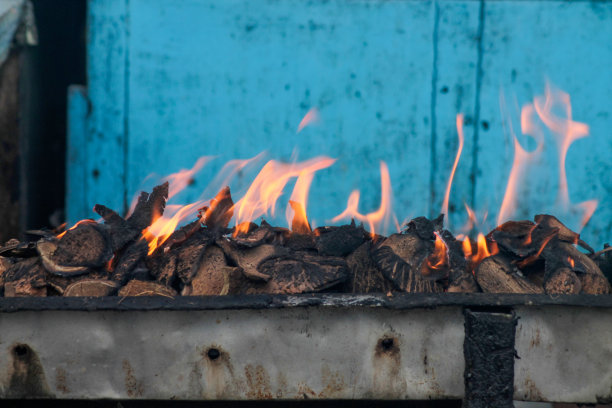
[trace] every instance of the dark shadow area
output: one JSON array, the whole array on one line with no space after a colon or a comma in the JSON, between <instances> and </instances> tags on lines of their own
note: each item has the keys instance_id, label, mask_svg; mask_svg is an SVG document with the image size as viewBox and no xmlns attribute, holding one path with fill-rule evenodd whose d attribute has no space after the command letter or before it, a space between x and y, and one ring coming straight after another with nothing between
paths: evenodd
<instances>
[{"instance_id":1,"label":"dark shadow area","mask_svg":"<svg viewBox=\"0 0 612 408\"><path fill-rule=\"evenodd\" d=\"M24 48L21 75L20 110L20 175L21 195L20 199L22 232L26 229L55 226L64 221L65 169L67 99L67 87L71 84L86 84L86 43L85 39L86 15L86 0L33 0L34 10L38 35L38 45Z\"/></svg>"}]
</instances>

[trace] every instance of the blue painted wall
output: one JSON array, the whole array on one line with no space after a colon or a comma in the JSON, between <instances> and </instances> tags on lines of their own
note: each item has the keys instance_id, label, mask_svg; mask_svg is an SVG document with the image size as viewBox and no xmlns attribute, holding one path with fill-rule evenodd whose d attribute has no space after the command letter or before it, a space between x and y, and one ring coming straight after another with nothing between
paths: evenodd
<instances>
[{"instance_id":1,"label":"blue painted wall","mask_svg":"<svg viewBox=\"0 0 612 408\"><path fill-rule=\"evenodd\" d=\"M451 226L460 227L466 219L463 201L495 220L513 158L512 139L503 129L499 107L500 89L512 107L522 105L543 92L546 78L572 95L574 119L591 125L591 137L575 142L568 156L569 187L572 201L600 198L600 206L584 233L585 238L598 245L612 236L611 194L612 140L612 2L513 1L251 0L134 0L120 1L89 0L88 35L88 88L71 90L67 210L70 221L92 216L91 207L97 202L124 209L150 173L166 174L190 167L202 155L218 156L199 173L195 183L180 197L183 202L196 199L225 162L234 158L249 158L266 149L270 158L290 160L296 150L299 160L324 154L339 159L332 168L318 172L312 187L308 213L320 225L341 212L352 189L362 189L361 212L376 210L380 199L379 160L385 160L389 166L398 218L437 214L441 207L445 186L457 148L455 114L466 114L465 145L453 187L450 206ZM531 173L517 217L527 217L549 209L557 190L555 156L546 152ZM312 106L320 109L321 123L296 134L298 122ZM249 183L254 174L243 173L233 183L234 191Z\"/></svg>"}]
</instances>

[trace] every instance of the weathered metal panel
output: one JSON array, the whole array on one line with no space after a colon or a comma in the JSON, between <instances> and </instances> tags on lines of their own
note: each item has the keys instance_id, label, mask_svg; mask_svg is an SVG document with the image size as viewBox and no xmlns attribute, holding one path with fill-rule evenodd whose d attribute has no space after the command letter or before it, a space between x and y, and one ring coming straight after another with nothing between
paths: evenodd
<instances>
[{"instance_id":1,"label":"weathered metal panel","mask_svg":"<svg viewBox=\"0 0 612 408\"><path fill-rule=\"evenodd\" d=\"M267 148L272 158L289 159L295 147L303 158L325 153L339 158L338 164L316 176L309 211L318 225L340 212L352 188L362 188L362 212L376 209L379 201L378 159L388 160L396 199L395 210L399 218L438 213L457 146L454 118L459 111L466 115L465 144L451 196L451 223L458 228L464 218L463 202L472 203L482 216L488 210L489 227L495 223L513 156L511 137L503 133L498 94L502 88L518 129L519 106L543 91L545 77L572 95L574 119L590 124L592 137L575 142L567 159L570 197L574 203L594 197L603 200L585 233L586 240L598 246L608 238L612 229L609 178L612 141L608 136L611 116L605 101L612 90L612 76L608 74L612 59L612 1L508 1L331 1L327 2L216 0L110 2L90 0L88 72L92 112L87 148L87 209L97 200L121 209L149 173L166 174L192 165L199 155L218 155L218 159L207 166L182 199L194 199L226 159L250 157ZM551 142L540 162L529 175L516 218L550 210L557 188L557 162ZM294 134L299 121L310 107L320 107L323 123ZM241 173L231 187L238 191L252 178ZM563 219L574 225L573 218L553 208Z\"/></svg>"},{"instance_id":2,"label":"weathered metal panel","mask_svg":"<svg viewBox=\"0 0 612 408\"><path fill-rule=\"evenodd\" d=\"M478 71L477 66L479 46L479 33L482 23L480 13L483 3L476 1L436 1L437 12L433 46L435 51L434 74L432 85L431 105L434 110L432 117L432 135L434 142L431 158L433 168L432 175L431 197L433 201L430 216L436 216L441 211L446 186L448 182L459 145L456 124L457 113L464 113L464 130L465 138L461 156L453 181L448 208L449 226L455 230L459 229L466 221L465 202L472 207L472 162L474 155L474 138L478 128L477 91L476 87Z\"/></svg>"},{"instance_id":3,"label":"weathered metal panel","mask_svg":"<svg viewBox=\"0 0 612 408\"><path fill-rule=\"evenodd\" d=\"M88 94L91 104L91 111L88 122L87 142L80 148L85 152L86 162L86 183L83 187L86 191L84 207L92 209L94 204L102 203L118 210L123 209L126 201L125 186L125 146L128 137L126 123L127 119L126 108L129 95L126 85L128 72L127 52L129 33L129 22L126 10L126 1L89 0L88 5L87 50L87 66ZM69 220L75 220L74 215L68 214ZM89 217L96 215L90 212Z\"/></svg>"},{"instance_id":4,"label":"weathered metal panel","mask_svg":"<svg viewBox=\"0 0 612 408\"><path fill-rule=\"evenodd\" d=\"M329 308L322 307L256 310L92 312L59 311L0 313L0 396L17 397L28 391L30 396L99 399L105 398L178 399L356 399L423 399L460 398L463 392L463 320L460 308L440 308L433 310L388 310L377 308Z\"/></svg>"},{"instance_id":5,"label":"weathered metal panel","mask_svg":"<svg viewBox=\"0 0 612 408\"><path fill-rule=\"evenodd\" d=\"M612 341L612 310L585 308L548 306L550 307L516 307L516 313L519 318L516 334L516 347L518 358L515 362L515 399L519 400L592 403L612 401Z\"/></svg>"},{"instance_id":6,"label":"weathered metal panel","mask_svg":"<svg viewBox=\"0 0 612 408\"><path fill-rule=\"evenodd\" d=\"M253 2L244 0L219 1L207 0L176 2L130 1L130 107L128 159L130 168L128 187L133 193L150 172L161 174L192 165L200 155L215 155L220 157L204 169L185 199L195 199L227 159L251 157L266 149L271 157L288 161L296 150L300 159L323 155L339 158L331 169L319 172L312 189L309 214L319 226L342 211L352 189L362 189L362 211L376 211L380 202L379 159L388 162L398 207L402 216L427 214L430 166L430 104L432 65L433 2L334 1L305 3L299 0ZM321 123L296 135L297 124L312 106L320 109Z\"/></svg>"},{"instance_id":7,"label":"weathered metal panel","mask_svg":"<svg viewBox=\"0 0 612 408\"><path fill-rule=\"evenodd\" d=\"M67 136L66 159L67 164L66 173L66 212L70 219L82 219L90 217L91 208L86 206L87 200L86 188L88 175L87 172L87 160L86 151L83 147L87 145L87 125L88 107L87 90L84 86L73 85L68 88Z\"/></svg>"},{"instance_id":8,"label":"weathered metal panel","mask_svg":"<svg viewBox=\"0 0 612 408\"><path fill-rule=\"evenodd\" d=\"M489 122L489 130L480 134L478 141L478 168L476 184L476 204L489 210L490 220L495 221L504 192L514 153L511 133L503 131L499 97L500 90L504 92L507 106L513 117L513 127L524 147L532 151L536 144L520 133L520 106L533 100L534 96L543 94L547 77L553 85L570 93L574 120L590 125L590 136L575 142L569 150L566 167L571 201L575 204L584 200L595 198L602 200L592 221L584 231L583 238L593 246L599 246L612 236L612 211L610 187L612 140L610 136L611 114L609 99L612 92L612 23L612 2L515 1L489 1L485 3L480 112L481 119ZM538 162L525 176L524 188L521 192L516 218L533 218L534 214L552 211L572 227L577 226L576 218L554 205L558 187L558 162L555 142L550 134L546 134L546 146Z\"/></svg>"}]
</instances>

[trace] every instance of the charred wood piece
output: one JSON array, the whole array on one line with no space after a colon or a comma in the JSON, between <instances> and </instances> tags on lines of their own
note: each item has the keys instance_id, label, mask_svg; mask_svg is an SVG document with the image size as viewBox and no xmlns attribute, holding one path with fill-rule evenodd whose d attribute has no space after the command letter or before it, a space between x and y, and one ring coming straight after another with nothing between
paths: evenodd
<instances>
[{"instance_id":1,"label":"charred wood piece","mask_svg":"<svg viewBox=\"0 0 612 408\"><path fill-rule=\"evenodd\" d=\"M266 244L251 248L241 248L224 239L220 239L216 241L218 246L222 248L227 258L231 260L234 264L242 269L246 277L253 280L266 282L270 280L270 276L260 270L260 265L269 259L289 254L286 248L275 245Z\"/></svg>"},{"instance_id":2,"label":"charred wood piece","mask_svg":"<svg viewBox=\"0 0 612 408\"><path fill-rule=\"evenodd\" d=\"M577 275L569 268L560 268L545 276L544 281L544 285L545 293L550 294L577 294L581 292L582 288L581 282Z\"/></svg>"},{"instance_id":3,"label":"charred wood piece","mask_svg":"<svg viewBox=\"0 0 612 408\"><path fill-rule=\"evenodd\" d=\"M114 294L119 286L117 282L109 280L85 279L73 283L66 288L63 293L63 296L68 297L85 297L83 296L97 297L108 296Z\"/></svg>"},{"instance_id":4,"label":"charred wood piece","mask_svg":"<svg viewBox=\"0 0 612 408\"><path fill-rule=\"evenodd\" d=\"M201 261L193 279L186 285L181 293L183 295L193 295L197 296L204 295L221 295L226 285L226 279L224 269L227 265L224 253L218 246L210 246L206 248Z\"/></svg>"},{"instance_id":5,"label":"charred wood piece","mask_svg":"<svg viewBox=\"0 0 612 408\"><path fill-rule=\"evenodd\" d=\"M385 277L391 281L399 290L412 293L428 293L443 292L443 286L433 280L423 278L421 272L422 266L429 254L427 250L425 242L420 236L415 233L409 233L407 234L393 234L379 244L379 245L373 252L373 258Z\"/></svg>"},{"instance_id":6,"label":"charred wood piece","mask_svg":"<svg viewBox=\"0 0 612 408\"><path fill-rule=\"evenodd\" d=\"M47 292L45 276L45 271L38 258L31 258L12 264L3 275L4 281L4 297L31 296L46 296Z\"/></svg>"},{"instance_id":7,"label":"charred wood piece","mask_svg":"<svg viewBox=\"0 0 612 408\"><path fill-rule=\"evenodd\" d=\"M128 243L136 239L141 233L141 231L134 228L124 219L111 209L110 209L103 205L97 204L94 207L94 211L104 218L105 223L109 228L109 232L111 239L112 252L116 252L122 248Z\"/></svg>"},{"instance_id":8,"label":"charred wood piece","mask_svg":"<svg viewBox=\"0 0 612 408\"><path fill-rule=\"evenodd\" d=\"M124 284L128 281L135 278L133 273L138 265L145 259L148 253L148 244L143 238L130 244L120 253L116 255L116 259L112 265L113 267L112 280L119 282L120 284Z\"/></svg>"},{"instance_id":9,"label":"charred wood piece","mask_svg":"<svg viewBox=\"0 0 612 408\"><path fill-rule=\"evenodd\" d=\"M45 240L43 239L37 243L37 249L44 267L48 272L56 275L69 277L70 276L78 276L89 272L90 268L86 266L66 266L58 264L54 259L54 255L57 249L57 240Z\"/></svg>"},{"instance_id":10,"label":"charred wood piece","mask_svg":"<svg viewBox=\"0 0 612 408\"><path fill-rule=\"evenodd\" d=\"M296 253L289 256L284 256L268 259L260 264L260 271L271 278L261 289L261 293L284 294L292 294L318 292L324 290L341 283L348 278L348 272L345 260L341 258L328 256L324 257L307 253Z\"/></svg>"},{"instance_id":11,"label":"charred wood piece","mask_svg":"<svg viewBox=\"0 0 612 408\"><path fill-rule=\"evenodd\" d=\"M551 228L558 228L559 232L557 236L562 241L574 244L577 244L585 249L591 253L594 253L594 250L585 242L581 239L579 234L573 231L568 228L559 220L555 217L551 215L542 214L534 216L534 220L539 226Z\"/></svg>"},{"instance_id":12,"label":"charred wood piece","mask_svg":"<svg viewBox=\"0 0 612 408\"><path fill-rule=\"evenodd\" d=\"M233 211L234 203L231 196L230 189L227 185L212 199L208 207L205 207L200 210L201 218L206 226L211 229L227 228L233 215Z\"/></svg>"},{"instance_id":13,"label":"charred wood piece","mask_svg":"<svg viewBox=\"0 0 612 408\"><path fill-rule=\"evenodd\" d=\"M132 296L161 296L173 298L177 295L176 291L162 284L155 282L132 280L119 290L118 295L123 297Z\"/></svg>"},{"instance_id":14,"label":"charred wood piece","mask_svg":"<svg viewBox=\"0 0 612 408\"><path fill-rule=\"evenodd\" d=\"M126 219L128 223L135 231L141 231L148 227L153 223L155 219L163 214L168 197L169 189L169 182L164 183L155 187L151 193L141 192L133 212L131 216Z\"/></svg>"},{"instance_id":15,"label":"charred wood piece","mask_svg":"<svg viewBox=\"0 0 612 408\"><path fill-rule=\"evenodd\" d=\"M541 287L536 285L527 280L511 262L510 258L500 253L486 258L479 264L475 271L475 277L478 284L484 292L491 293L515 293L536 294L545 292Z\"/></svg>"},{"instance_id":16,"label":"charred wood piece","mask_svg":"<svg viewBox=\"0 0 612 408\"><path fill-rule=\"evenodd\" d=\"M362 226L357 227L353 220L352 224L335 227L334 226L326 227L320 227L314 230L316 247L320 255L338 256L341 257L346 256L362 245L367 238L367 233Z\"/></svg>"},{"instance_id":17,"label":"charred wood piece","mask_svg":"<svg viewBox=\"0 0 612 408\"><path fill-rule=\"evenodd\" d=\"M414 233L424 240L435 240L434 232L439 231L443 229L443 224L444 214L440 214L437 218L431 220L425 217L418 217L413 219L407 223L405 231L407 233Z\"/></svg>"},{"instance_id":18,"label":"charred wood piece","mask_svg":"<svg viewBox=\"0 0 612 408\"><path fill-rule=\"evenodd\" d=\"M111 259L113 255L108 229L101 225L96 223L85 223L67 231L63 237L57 243L57 247L51 257L56 264L66 266L83 266L93 268L101 267Z\"/></svg>"},{"instance_id":19,"label":"charred wood piece","mask_svg":"<svg viewBox=\"0 0 612 408\"><path fill-rule=\"evenodd\" d=\"M354 251L346 258L349 274L348 278L344 286L345 292L354 293L387 293L393 290L393 286L390 281L385 278L374 260L371 253L373 245L372 241L366 241Z\"/></svg>"}]
</instances>

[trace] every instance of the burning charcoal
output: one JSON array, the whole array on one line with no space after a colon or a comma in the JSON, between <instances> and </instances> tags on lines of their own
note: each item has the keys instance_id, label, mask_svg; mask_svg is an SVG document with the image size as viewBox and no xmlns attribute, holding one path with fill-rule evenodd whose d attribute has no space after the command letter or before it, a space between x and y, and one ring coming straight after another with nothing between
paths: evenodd
<instances>
[{"instance_id":1,"label":"burning charcoal","mask_svg":"<svg viewBox=\"0 0 612 408\"><path fill-rule=\"evenodd\" d=\"M425 217L418 217L411 220L407 225L405 233L413 232L423 240L435 240L434 232L443 229L443 222L444 214L440 214L436 219L430 220Z\"/></svg>"},{"instance_id":2,"label":"burning charcoal","mask_svg":"<svg viewBox=\"0 0 612 408\"><path fill-rule=\"evenodd\" d=\"M284 241L284 245L291 250L296 251L306 251L310 250L315 251L316 249L316 243L314 234L311 233L307 234L302 234L292 233L287 236Z\"/></svg>"},{"instance_id":3,"label":"burning charcoal","mask_svg":"<svg viewBox=\"0 0 612 408\"><path fill-rule=\"evenodd\" d=\"M174 298L177 294L174 290L159 283L136 280L132 280L119 290L118 295L122 297L133 296L162 296Z\"/></svg>"},{"instance_id":4,"label":"burning charcoal","mask_svg":"<svg viewBox=\"0 0 612 408\"><path fill-rule=\"evenodd\" d=\"M339 256L345 256L349 254L359 247L366 239L366 233L363 227L356 227L354 221L349 225L345 225L337 227L332 226L328 227L320 227L314 230L317 249L320 255Z\"/></svg>"},{"instance_id":5,"label":"burning charcoal","mask_svg":"<svg viewBox=\"0 0 612 408\"><path fill-rule=\"evenodd\" d=\"M166 241L163 246L163 251L169 251L172 247L177 246L183 243L195 233L201 229L201 225L200 218L184 226L172 233Z\"/></svg>"},{"instance_id":6,"label":"burning charcoal","mask_svg":"<svg viewBox=\"0 0 612 408\"><path fill-rule=\"evenodd\" d=\"M205 251L195 275L189 284L186 285L182 293L184 295L193 295L197 296L204 295L219 295L222 293L226 280L224 275L223 268L227 266L225 256L222 250L216 246L209 246Z\"/></svg>"},{"instance_id":7,"label":"burning charcoal","mask_svg":"<svg viewBox=\"0 0 612 408\"><path fill-rule=\"evenodd\" d=\"M378 268L372 257L371 252L373 245L371 241L366 241L347 257L346 260L349 272L349 276L344 286L346 291L350 293L387 293L393 289L392 284L386 279Z\"/></svg>"},{"instance_id":8,"label":"burning charcoal","mask_svg":"<svg viewBox=\"0 0 612 408\"><path fill-rule=\"evenodd\" d=\"M318 292L339 284L348 278L348 272L346 262L341 258L329 256L325 257L304 253L296 253L289 256L285 256L268 259L261 263L258 269L271 278L264 287L261 293L284 294L292 294Z\"/></svg>"},{"instance_id":9,"label":"burning charcoal","mask_svg":"<svg viewBox=\"0 0 612 408\"><path fill-rule=\"evenodd\" d=\"M267 223L262 223L262 225L258 227L255 223L249 223L249 228L248 232L239 234L231 239L233 242L241 246L250 248L262 245L262 244L271 242L274 238L276 234L272 229ZM251 226L255 226L254 228Z\"/></svg>"},{"instance_id":10,"label":"burning charcoal","mask_svg":"<svg viewBox=\"0 0 612 408\"><path fill-rule=\"evenodd\" d=\"M589 294L605 294L610 293L610 284L597 265L591 258L577 249L573 244L554 239L542 252L542 257L545 259L547 272L563 267L569 268L576 273L582 284L582 293Z\"/></svg>"},{"instance_id":11,"label":"burning charcoal","mask_svg":"<svg viewBox=\"0 0 612 408\"><path fill-rule=\"evenodd\" d=\"M295 201L289 200L289 204L294 212L294 214L291 225L291 231L296 234L309 234L312 230L309 224L304 207L301 203Z\"/></svg>"},{"instance_id":12,"label":"burning charcoal","mask_svg":"<svg viewBox=\"0 0 612 408\"><path fill-rule=\"evenodd\" d=\"M37 243L37 249L43 265L48 272L61 276L75 276L85 274L91 270L85 266L69 266L59 265L54 259L54 255L57 249L57 240L52 240L48 241L43 239Z\"/></svg>"},{"instance_id":13,"label":"burning charcoal","mask_svg":"<svg viewBox=\"0 0 612 408\"><path fill-rule=\"evenodd\" d=\"M38 258L30 258L14 264L4 273L4 297L31 296L47 296L45 276L45 272Z\"/></svg>"},{"instance_id":14,"label":"burning charcoal","mask_svg":"<svg viewBox=\"0 0 612 408\"><path fill-rule=\"evenodd\" d=\"M475 271L475 277L477 282L484 292L491 293L515 293L534 294L543 293L543 289L527 280L512 264L509 258L502 254L497 254L486 258L479 264Z\"/></svg>"},{"instance_id":15,"label":"burning charcoal","mask_svg":"<svg viewBox=\"0 0 612 408\"><path fill-rule=\"evenodd\" d=\"M133 279L134 277L132 273L136 268L138 264L146 258L148 251L148 244L145 240L141 239L130 244L119 254L117 254L117 259L113 263L113 275L112 279L121 283L124 284L129 280Z\"/></svg>"},{"instance_id":16,"label":"burning charcoal","mask_svg":"<svg viewBox=\"0 0 612 408\"><path fill-rule=\"evenodd\" d=\"M579 234L573 231L568 228L555 217L551 215L540 214L535 216L534 220L541 226L551 228L559 228L558 238L563 241L579 245L591 253L595 252L588 244L581 239Z\"/></svg>"},{"instance_id":17,"label":"burning charcoal","mask_svg":"<svg viewBox=\"0 0 612 408\"><path fill-rule=\"evenodd\" d=\"M86 279L75 282L67 287L63 293L63 296L68 297L75 297L90 296L97 297L108 296L115 292L119 286L117 282L108 280Z\"/></svg>"},{"instance_id":18,"label":"burning charcoal","mask_svg":"<svg viewBox=\"0 0 612 408\"><path fill-rule=\"evenodd\" d=\"M453 293L469 293L480 292L472 273L468 270L468 266L462 246L462 242L456 240L454 236L447 230L441 230L440 235L446 246L449 266L448 277L449 285L447 291Z\"/></svg>"},{"instance_id":19,"label":"burning charcoal","mask_svg":"<svg viewBox=\"0 0 612 408\"><path fill-rule=\"evenodd\" d=\"M393 234L379 244L372 254L375 261L384 276L392 282L400 290L412 293L427 293L442 292L443 289L441 285L432 280L425 279L421 274L421 268L428 255L426 243L415 233L409 233L405 234Z\"/></svg>"},{"instance_id":20,"label":"burning charcoal","mask_svg":"<svg viewBox=\"0 0 612 408\"><path fill-rule=\"evenodd\" d=\"M253 280L268 281L271 277L260 271L259 266L265 261L271 258L287 254L287 249L279 246L267 244L252 248L240 248L223 239L215 241L223 250L227 258L231 260L242 269L246 277Z\"/></svg>"},{"instance_id":21,"label":"burning charcoal","mask_svg":"<svg viewBox=\"0 0 612 408\"><path fill-rule=\"evenodd\" d=\"M137 231L141 231L148 227L152 224L156 217L163 215L169 190L169 183L165 182L164 184L154 187L153 191L149 194L145 192L141 192L136 205L132 214L127 220L127 221L131 228Z\"/></svg>"},{"instance_id":22,"label":"burning charcoal","mask_svg":"<svg viewBox=\"0 0 612 408\"><path fill-rule=\"evenodd\" d=\"M97 203L94 207L94 211L104 218L106 224L109 228L109 232L111 239L111 243L112 251L115 252L124 247L127 243L136 239L141 233L141 231L134 228L124 219L114 211L104 206Z\"/></svg>"},{"instance_id":23,"label":"burning charcoal","mask_svg":"<svg viewBox=\"0 0 612 408\"><path fill-rule=\"evenodd\" d=\"M559 228L543 225L535 224L530 221L509 221L497 227L487 237L495 242L502 251L509 255L521 259L517 264L523 269L529 265L539 260L542 252L551 240L556 238L559 232Z\"/></svg>"},{"instance_id":24,"label":"burning charcoal","mask_svg":"<svg viewBox=\"0 0 612 408\"><path fill-rule=\"evenodd\" d=\"M65 235L58 241L56 249L51 258L56 264L64 266L83 266L95 268L102 266L110 260L113 255L111 248L110 238L106 228L96 223L84 223L73 229L67 231Z\"/></svg>"},{"instance_id":25,"label":"burning charcoal","mask_svg":"<svg viewBox=\"0 0 612 408\"><path fill-rule=\"evenodd\" d=\"M560 268L545 277L544 286L545 292L548 294L577 294L581 292L582 287L580 279L577 276L570 268Z\"/></svg>"},{"instance_id":26,"label":"burning charcoal","mask_svg":"<svg viewBox=\"0 0 612 408\"><path fill-rule=\"evenodd\" d=\"M234 204L230 192L230 188L226 186L210 201L210 207L205 207L200 211L203 215L204 224L210 229L223 229L227 228L232 217Z\"/></svg>"}]
</instances>

